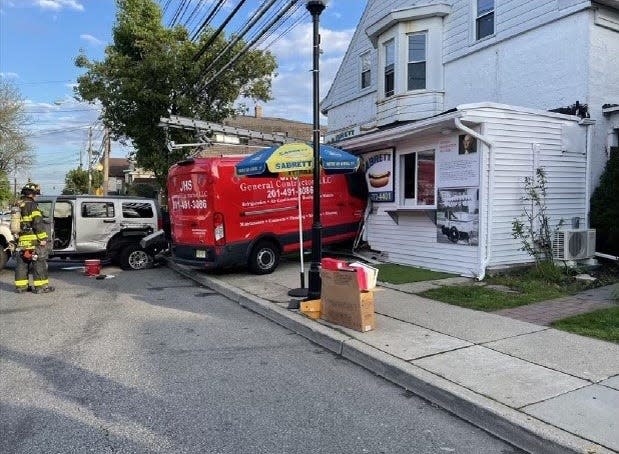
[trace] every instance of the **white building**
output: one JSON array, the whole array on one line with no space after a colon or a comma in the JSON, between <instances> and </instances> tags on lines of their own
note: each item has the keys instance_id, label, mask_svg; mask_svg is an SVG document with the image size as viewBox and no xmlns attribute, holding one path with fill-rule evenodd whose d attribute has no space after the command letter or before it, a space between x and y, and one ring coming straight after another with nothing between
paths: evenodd
<instances>
[{"instance_id":1,"label":"white building","mask_svg":"<svg viewBox=\"0 0 619 454\"><path fill-rule=\"evenodd\" d=\"M549 209L553 223L579 218L581 227L587 227L589 197L603 170L611 146L617 146L619 123L619 0L457 0L449 1L369 0L335 80L321 106L330 123L327 140L363 156L368 166L378 165L383 154L392 158L391 179L373 182L388 185L373 189L373 210L368 221L367 238L372 248L388 253L390 261L479 276L489 267L508 265L529 260L511 236L511 223L522 211L523 178L532 175L536 166L544 166L549 176ZM457 212L471 225L477 222L477 237L444 239L437 226L453 213L449 205L467 208ZM456 157L460 139L470 133L476 137L477 152L476 164ZM433 160L432 191L427 190L428 178L421 169ZM591 120L546 112L560 108ZM470 176L470 180L457 175L456 168ZM426 178L425 189L418 178ZM478 207L471 205L478 196Z\"/></svg>"}]
</instances>

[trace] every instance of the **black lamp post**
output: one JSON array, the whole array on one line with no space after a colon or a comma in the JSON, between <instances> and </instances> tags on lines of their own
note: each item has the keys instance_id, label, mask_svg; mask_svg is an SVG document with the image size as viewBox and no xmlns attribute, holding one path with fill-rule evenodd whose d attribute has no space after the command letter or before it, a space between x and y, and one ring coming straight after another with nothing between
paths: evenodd
<instances>
[{"instance_id":1,"label":"black lamp post","mask_svg":"<svg viewBox=\"0 0 619 454\"><path fill-rule=\"evenodd\" d=\"M313 174L313 206L312 245L311 265L308 274L308 300L316 299L320 298L321 292L321 283L320 272L322 248L322 228L320 220L320 135L319 102L319 60L320 50L319 17L326 7L324 0L309 0L305 6L312 16L313 26L313 157L314 161Z\"/></svg>"}]
</instances>

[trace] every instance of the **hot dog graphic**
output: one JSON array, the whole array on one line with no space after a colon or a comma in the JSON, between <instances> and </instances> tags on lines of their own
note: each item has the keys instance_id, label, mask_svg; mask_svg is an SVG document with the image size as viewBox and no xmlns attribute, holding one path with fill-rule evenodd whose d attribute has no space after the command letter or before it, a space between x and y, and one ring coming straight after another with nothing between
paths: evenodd
<instances>
[{"instance_id":1,"label":"hot dog graphic","mask_svg":"<svg viewBox=\"0 0 619 454\"><path fill-rule=\"evenodd\" d=\"M391 172L387 170L386 172L376 173L370 172L368 175L370 185L375 188L380 188L385 186L389 183Z\"/></svg>"}]
</instances>

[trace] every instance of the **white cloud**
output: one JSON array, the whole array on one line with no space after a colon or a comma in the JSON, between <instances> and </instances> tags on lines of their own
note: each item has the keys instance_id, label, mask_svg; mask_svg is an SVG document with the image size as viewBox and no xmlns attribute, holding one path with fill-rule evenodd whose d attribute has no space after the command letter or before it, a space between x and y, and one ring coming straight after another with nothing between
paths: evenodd
<instances>
[{"instance_id":1,"label":"white cloud","mask_svg":"<svg viewBox=\"0 0 619 454\"><path fill-rule=\"evenodd\" d=\"M264 105L265 115L290 119L311 123L313 116L313 82L311 70L313 66L313 29L311 24L301 24L275 43L270 49L276 57L279 65L278 71L279 75L273 82L273 101ZM355 30L334 31L327 29L321 29L321 43L322 53L320 59L320 100L324 98L331 85ZM326 118L321 116L321 122L326 122Z\"/></svg>"},{"instance_id":2,"label":"white cloud","mask_svg":"<svg viewBox=\"0 0 619 454\"><path fill-rule=\"evenodd\" d=\"M35 5L47 10L59 11L65 8L80 11L84 11L84 7L79 1L75 0L36 0Z\"/></svg>"},{"instance_id":3,"label":"white cloud","mask_svg":"<svg viewBox=\"0 0 619 454\"><path fill-rule=\"evenodd\" d=\"M283 60L291 58L297 58L300 56L311 56L313 51L313 29L311 23L304 23L296 27L269 47L269 50L277 56L278 60ZM321 41L321 49L324 55L341 54L345 53L355 29L336 31L325 29L320 29Z\"/></svg>"},{"instance_id":4,"label":"white cloud","mask_svg":"<svg viewBox=\"0 0 619 454\"><path fill-rule=\"evenodd\" d=\"M100 40L93 36L89 34L81 34L80 37L82 39L89 43L89 44L98 46L99 45L103 44L103 41Z\"/></svg>"},{"instance_id":5,"label":"white cloud","mask_svg":"<svg viewBox=\"0 0 619 454\"><path fill-rule=\"evenodd\" d=\"M18 79L19 77L20 76L16 73L12 72L2 72L4 73L0 73L0 78L5 79Z\"/></svg>"}]
</instances>

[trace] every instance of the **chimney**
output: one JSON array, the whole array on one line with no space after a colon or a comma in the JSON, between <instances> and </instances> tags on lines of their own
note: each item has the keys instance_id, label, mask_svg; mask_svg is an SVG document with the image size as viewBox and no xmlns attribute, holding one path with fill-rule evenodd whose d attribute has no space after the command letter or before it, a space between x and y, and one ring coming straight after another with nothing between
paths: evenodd
<instances>
[{"instance_id":1,"label":"chimney","mask_svg":"<svg viewBox=\"0 0 619 454\"><path fill-rule=\"evenodd\" d=\"M258 105L256 105L255 108L255 117L258 118L262 118L263 114L263 110L262 106Z\"/></svg>"}]
</instances>

